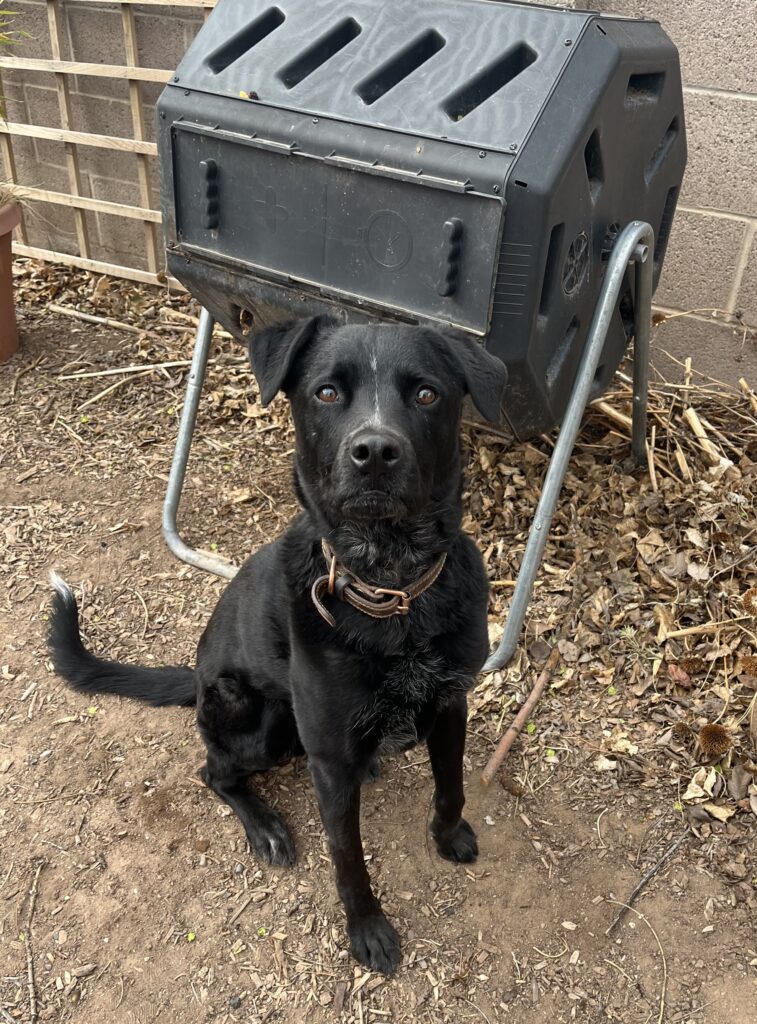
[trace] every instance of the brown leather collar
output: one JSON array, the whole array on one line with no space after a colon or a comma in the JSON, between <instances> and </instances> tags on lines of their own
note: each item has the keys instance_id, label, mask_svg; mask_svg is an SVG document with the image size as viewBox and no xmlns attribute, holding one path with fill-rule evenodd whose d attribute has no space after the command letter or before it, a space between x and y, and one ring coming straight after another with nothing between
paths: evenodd
<instances>
[{"instance_id":1,"label":"brown leather collar","mask_svg":"<svg viewBox=\"0 0 757 1024\"><path fill-rule=\"evenodd\" d=\"M316 580L311 589L311 597L318 612L331 627L337 622L321 601L326 591L367 615L379 619L408 614L411 602L430 587L439 576L446 562L446 553L441 554L433 566L414 583L402 590L371 586L361 580L340 563L335 553L326 540L322 540L322 550L330 571Z\"/></svg>"}]
</instances>

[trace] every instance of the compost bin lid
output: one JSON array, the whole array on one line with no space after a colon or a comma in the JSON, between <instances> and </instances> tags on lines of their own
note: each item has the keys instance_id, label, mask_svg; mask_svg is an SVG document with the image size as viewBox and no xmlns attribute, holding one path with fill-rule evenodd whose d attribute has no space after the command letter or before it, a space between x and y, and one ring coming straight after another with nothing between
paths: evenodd
<instances>
[{"instance_id":1,"label":"compost bin lid","mask_svg":"<svg viewBox=\"0 0 757 1024\"><path fill-rule=\"evenodd\" d=\"M253 102L497 150L513 152L523 144L584 27L596 16L586 13L480 0L396 0L386 4L362 0L220 0L180 64L172 85L231 98L240 103Z\"/></svg>"}]
</instances>

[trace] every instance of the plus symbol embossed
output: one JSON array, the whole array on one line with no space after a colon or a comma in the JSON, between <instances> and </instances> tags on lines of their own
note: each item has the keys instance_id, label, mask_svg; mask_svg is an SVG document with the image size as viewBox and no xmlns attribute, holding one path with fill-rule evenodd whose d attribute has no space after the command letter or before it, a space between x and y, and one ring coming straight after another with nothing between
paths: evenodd
<instances>
[{"instance_id":1,"label":"plus symbol embossed","mask_svg":"<svg viewBox=\"0 0 757 1024\"><path fill-rule=\"evenodd\" d=\"M271 233L276 233L277 227L279 222L286 222L288 219L288 212L286 208L276 202L276 194L273 187L266 187L264 190L264 198L255 201L257 206L262 207L261 213Z\"/></svg>"}]
</instances>

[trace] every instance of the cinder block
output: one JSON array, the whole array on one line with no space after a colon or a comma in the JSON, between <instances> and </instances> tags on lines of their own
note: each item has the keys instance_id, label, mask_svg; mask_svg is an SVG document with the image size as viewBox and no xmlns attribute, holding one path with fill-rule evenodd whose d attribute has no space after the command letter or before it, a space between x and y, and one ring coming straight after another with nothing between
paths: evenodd
<instances>
[{"instance_id":1,"label":"cinder block","mask_svg":"<svg viewBox=\"0 0 757 1024\"><path fill-rule=\"evenodd\" d=\"M606 12L658 20L679 49L685 84L757 93L757 62L754 55L754 41L757 37L757 3L752 0L639 0L597 0L589 6Z\"/></svg>"},{"instance_id":2,"label":"cinder block","mask_svg":"<svg viewBox=\"0 0 757 1024\"><path fill-rule=\"evenodd\" d=\"M182 17L178 17L178 9L169 16L157 16L153 13L140 13L138 7L135 16L138 56L138 62L141 66L155 68L174 69L180 62L187 48L186 32L190 31L192 39L204 22L201 13L190 8L182 10Z\"/></svg>"},{"instance_id":3,"label":"cinder block","mask_svg":"<svg viewBox=\"0 0 757 1024\"><path fill-rule=\"evenodd\" d=\"M25 83L24 90L29 123L40 126L56 128L60 128L61 124L59 100L54 81L47 86L42 87Z\"/></svg>"},{"instance_id":4,"label":"cinder block","mask_svg":"<svg viewBox=\"0 0 757 1024\"><path fill-rule=\"evenodd\" d=\"M757 381L757 340L753 337L744 338L744 331L715 321L705 322L689 317L678 317L659 324L653 331L651 351L653 369L664 379L671 381L682 381L684 373L681 364L690 356L694 369L716 380L735 386L740 376L746 376L748 380ZM675 357L680 363L675 362L670 356Z\"/></svg>"},{"instance_id":5,"label":"cinder block","mask_svg":"<svg viewBox=\"0 0 757 1024\"><path fill-rule=\"evenodd\" d=\"M757 330L757 233L754 237L748 263L740 287L736 307L748 324L753 325ZM754 385L757 386L757 379Z\"/></svg>"},{"instance_id":6,"label":"cinder block","mask_svg":"<svg viewBox=\"0 0 757 1024\"><path fill-rule=\"evenodd\" d=\"M9 83L3 75L2 94L0 101L0 117L7 121L24 123L28 122L28 112L23 88L15 83Z\"/></svg>"},{"instance_id":7,"label":"cinder block","mask_svg":"<svg viewBox=\"0 0 757 1024\"><path fill-rule=\"evenodd\" d=\"M65 162L65 154L55 155L62 163L42 162L37 157L36 149L30 146L23 151L19 148L14 147L19 184L66 193L70 193L70 184ZM82 194L88 194L88 184L85 179L82 183Z\"/></svg>"},{"instance_id":8,"label":"cinder block","mask_svg":"<svg viewBox=\"0 0 757 1024\"><path fill-rule=\"evenodd\" d=\"M681 201L683 205L717 209L753 217L757 211L757 174L752 172L757 165L757 133L754 129L757 118L757 105L752 101L725 96L688 93L685 98L689 160L682 190Z\"/></svg>"},{"instance_id":9,"label":"cinder block","mask_svg":"<svg viewBox=\"0 0 757 1024\"><path fill-rule=\"evenodd\" d=\"M79 161L81 169L94 177L110 178L119 181L137 181L137 160L135 155L131 153L88 147L79 147Z\"/></svg>"},{"instance_id":10,"label":"cinder block","mask_svg":"<svg viewBox=\"0 0 757 1024\"><path fill-rule=\"evenodd\" d=\"M137 181L119 180L90 174L92 193L94 198L131 205L140 205L139 187ZM123 219L119 219L120 224Z\"/></svg>"},{"instance_id":11,"label":"cinder block","mask_svg":"<svg viewBox=\"0 0 757 1024\"><path fill-rule=\"evenodd\" d=\"M749 222L679 211L675 218L661 281L655 296L655 302L663 306L687 310L708 307L725 309L732 286L745 231Z\"/></svg>"},{"instance_id":12,"label":"cinder block","mask_svg":"<svg viewBox=\"0 0 757 1024\"><path fill-rule=\"evenodd\" d=\"M125 63L125 53L121 17L118 7L104 7L78 4L74 2L66 5L65 25L71 51L74 60L113 65L121 65Z\"/></svg>"},{"instance_id":13,"label":"cinder block","mask_svg":"<svg viewBox=\"0 0 757 1024\"><path fill-rule=\"evenodd\" d=\"M13 47L13 55L19 57L50 59L52 55L45 0L37 0L33 2L29 0L14 0L13 4L7 5L14 13L12 28L25 34ZM64 53L64 60L69 54Z\"/></svg>"},{"instance_id":14,"label":"cinder block","mask_svg":"<svg viewBox=\"0 0 757 1024\"><path fill-rule=\"evenodd\" d=\"M96 238L97 259L138 269L147 269L147 263L144 232L141 222L114 217L106 214L95 214L96 222Z\"/></svg>"},{"instance_id":15,"label":"cinder block","mask_svg":"<svg viewBox=\"0 0 757 1024\"><path fill-rule=\"evenodd\" d=\"M110 99L71 93L71 104L73 127L78 131L127 138L132 138L132 123L130 107L127 99ZM126 92L126 83L121 83L123 91Z\"/></svg>"},{"instance_id":16,"label":"cinder block","mask_svg":"<svg viewBox=\"0 0 757 1024\"><path fill-rule=\"evenodd\" d=\"M40 168L49 166L59 169L66 169L67 165L65 147L63 143L54 140L36 139L32 141L35 157L35 159Z\"/></svg>"},{"instance_id":17,"label":"cinder block","mask_svg":"<svg viewBox=\"0 0 757 1024\"><path fill-rule=\"evenodd\" d=\"M73 208L34 202L24 218L30 245L71 254L79 254Z\"/></svg>"}]
</instances>

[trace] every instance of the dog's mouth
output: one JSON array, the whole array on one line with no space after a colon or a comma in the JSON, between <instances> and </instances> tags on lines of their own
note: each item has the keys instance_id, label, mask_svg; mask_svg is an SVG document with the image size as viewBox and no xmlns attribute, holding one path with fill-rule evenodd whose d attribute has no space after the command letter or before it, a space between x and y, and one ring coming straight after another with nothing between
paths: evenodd
<instances>
[{"instance_id":1,"label":"dog's mouth","mask_svg":"<svg viewBox=\"0 0 757 1024\"><path fill-rule=\"evenodd\" d=\"M387 519L398 520L404 518L407 513L407 505L401 498L378 489L372 489L348 496L341 504L341 512L345 519L364 519L369 520Z\"/></svg>"}]
</instances>

